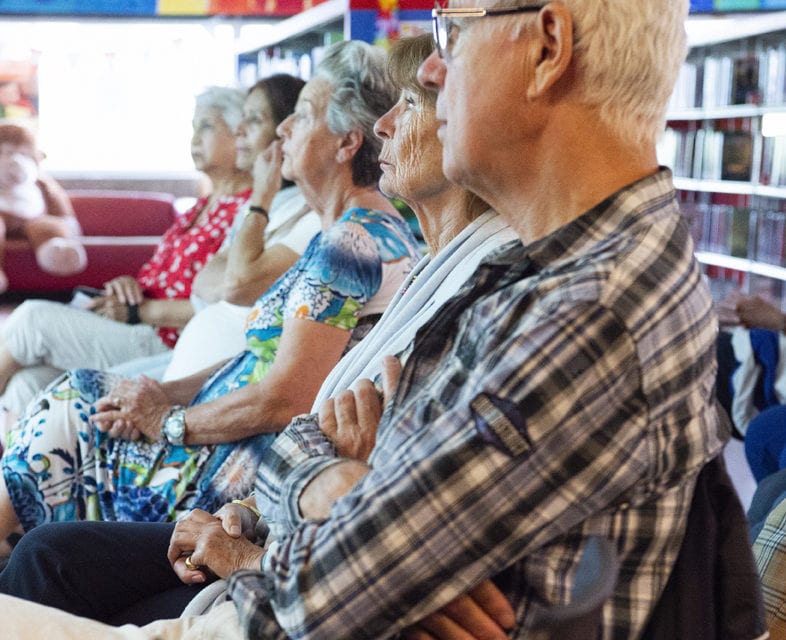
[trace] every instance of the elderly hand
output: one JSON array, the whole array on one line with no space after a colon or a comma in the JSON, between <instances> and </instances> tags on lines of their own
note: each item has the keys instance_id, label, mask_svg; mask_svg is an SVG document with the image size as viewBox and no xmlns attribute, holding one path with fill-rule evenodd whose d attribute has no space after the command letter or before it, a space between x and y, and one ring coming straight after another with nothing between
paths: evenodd
<instances>
[{"instance_id":1,"label":"elderly hand","mask_svg":"<svg viewBox=\"0 0 786 640\"><path fill-rule=\"evenodd\" d=\"M143 435L152 440L160 439L163 420L171 408L171 404L160 383L142 375L138 380L124 379L117 383L108 395L98 399L94 405L97 412L90 417L90 421L98 430L108 433L113 437L128 439L137 439Z\"/></svg>"},{"instance_id":2,"label":"elderly hand","mask_svg":"<svg viewBox=\"0 0 786 640\"><path fill-rule=\"evenodd\" d=\"M222 523L222 525L227 534L235 538L242 536L252 541L256 539L256 528L259 518L251 508L235 502L226 504L217 511L215 515ZM253 500L253 498L248 498L242 502Z\"/></svg>"},{"instance_id":3,"label":"elderly hand","mask_svg":"<svg viewBox=\"0 0 786 640\"><path fill-rule=\"evenodd\" d=\"M90 310L97 315L112 320L125 323L128 319L128 307L115 296L98 296L92 300L88 308Z\"/></svg>"},{"instance_id":4,"label":"elderly hand","mask_svg":"<svg viewBox=\"0 0 786 640\"><path fill-rule=\"evenodd\" d=\"M234 537L228 534L221 519L197 508L177 523L170 542L167 556L175 572L184 583L188 584L205 582L210 574L223 578L240 569L259 569L264 552L262 548L254 544L244 536Z\"/></svg>"},{"instance_id":5,"label":"elderly hand","mask_svg":"<svg viewBox=\"0 0 786 640\"><path fill-rule=\"evenodd\" d=\"M505 640L509 637L505 630L513 627L515 623L515 613L507 599L490 580L486 580L469 592L457 598L443 608L403 631L402 636L407 640Z\"/></svg>"},{"instance_id":6,"label":"elderly hand","mask_svg":"<svg viewBox=\"0 0 786 640\"><path fill-rule=\"evenodd\" d=\"M256 156L252 170L253 184L251 202L268 210L276 193L280 190L282 177L281 172L282 159L281 140L275 140L262 152Z\"/></svg>"},{"instance_id":7,"label":"elderly hand","mask_svg":"<svg viewBox=\"0 0 786 640\"><path fill-rule=\"evenodd\" d=\"M740 321L745 327L752 328L760 328L769 329L773 331L780 332L784 330L784 322L786 319L777 307L761 298L757 296L739 296L736 303L736 312Z\"/></svg>"},{"instance_id":8,"label":"elderly hand","mask_svg":"<svg viewBox=\"0 0 786 640\"><path fill-rule=\"evenodd\" d=\"M383 388L383 397L381 398L372 382L366 379L358 381L351 390L343 391L334 398L329 398L322 403L319 413L320 429L332 442L339 456L365 462L368 458L374 446L378 427L383 409L395 391L402 367L394 356L386 356L383 362L382 380Z\"/></svg>"},{"instance_id":9,"label":"elderly hand","mask_svg":"<svg viewBox=\"0 0 786 640\"><path fill-rule=\"evenodd\" d=\"M115 297L122 305L131 304L140 305L144 299L144 294L139 284L136 279L130 276L120 276L104 283L104 289L107 297Z\"/></svg>"}]
</instances>

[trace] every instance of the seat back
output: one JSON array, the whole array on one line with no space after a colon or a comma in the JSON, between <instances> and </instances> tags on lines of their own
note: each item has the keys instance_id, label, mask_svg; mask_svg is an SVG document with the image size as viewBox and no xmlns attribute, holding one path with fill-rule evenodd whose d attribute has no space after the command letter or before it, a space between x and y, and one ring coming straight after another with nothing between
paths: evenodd
<instances>
[{"instance_id":1,"label":"seat back","mask_svg":"<svg viewBox=\"0 0 786 640\"><path fill-rule=\"evenodd\" d=\"M156 237L161 236L175 221L177 214L174 204L174 198L171 194L151 192L101 190L72 190L68 193L84 236L114 237L118 238L147 236Z\"/></svg>"},{"instance_id":2,"label":"seat back","mask_svg":"<svg viewBox=\"0 0 786 640\"><path fill-rule=\"evenodd\" d=\"M671 640L698 637L709 640L749 640L766 637L766 630L761 585L750 545L746 518L735 489L729 477L721 454L707 463L698 475L683 539L675 565L641 638L645 640Z\"/></svg>"}]
</instances>

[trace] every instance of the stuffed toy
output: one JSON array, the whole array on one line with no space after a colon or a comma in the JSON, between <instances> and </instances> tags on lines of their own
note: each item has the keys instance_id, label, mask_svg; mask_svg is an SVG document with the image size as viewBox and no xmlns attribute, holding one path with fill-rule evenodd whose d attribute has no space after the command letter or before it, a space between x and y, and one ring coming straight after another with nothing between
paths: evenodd
<instances>
[{"instance_id":1,"label":"stuffed toy","mask_svg":"<svg viewBox=\"0 0 786 640\"><path fill-rule=\"evenodd\" d=\"M52 179L39 171L39 163L43 156L38 149L35 138L31 131L21 126L12 124L0 124L0 293L8 289L8 278L2 267L2 254L6 239L15 238L24 238L31 244L39 267L47 273L64 276L76 274L84 270L87 264L86 253L78 239L81 232L70 201L63 188Z\"/></svg>"}]
</instances>

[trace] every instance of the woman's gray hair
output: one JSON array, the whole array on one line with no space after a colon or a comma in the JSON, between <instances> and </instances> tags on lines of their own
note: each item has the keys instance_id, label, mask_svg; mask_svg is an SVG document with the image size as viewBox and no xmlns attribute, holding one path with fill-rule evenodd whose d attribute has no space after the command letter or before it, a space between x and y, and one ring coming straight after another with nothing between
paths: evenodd
<instances>
[{"instance_id":1,"label":"woman's gray hair","mask_svg":"<svg viewBox=\"0 0 786 640\"><path fill-rule=\"evenodd\" d=\"M432 107L436 104L437 96L436 92L425 88L418 82L417 73L420 66L423 62L435 49L436 45L432 34L428 33L410 37L403 37L393 42L388 54L388 70L391 80L399 90L407 90L416 94L426 103Z\"/></svg>"},{"instance_id":2,"label":"woman's gray hair","mask_svg":"<svg viewBox=\"0 0 786 640\"><path fill-rule=\"evenodd\" d=\"M382 144L373 131L375 121L396 103L398 92L388 76L386 53L382 49L360 41L343 41L329 47L315 72L315 77L326 79L332 89L326 117L328 126L334 134L342 135L354 130L360 131L363 136L363 143L353 159L352 167L354 183L359 186L369 186L377 183L381 174L378 159Z\"/></svg>"},{"instance_id":3,"label":"woman's gray hair","mask_svg":"<svg viewBox=\"0 0 786 640\"><path fill-rule=\"evenodd\" d=\"M221 111L223 119L233 132L236 130L242 118L242 112L244 101L246 96L246 92L238 88L234 88L217 86L210 86L201 93L196 96L196 106L202 108L215 108Z\"/></svg>"}]
</instances>

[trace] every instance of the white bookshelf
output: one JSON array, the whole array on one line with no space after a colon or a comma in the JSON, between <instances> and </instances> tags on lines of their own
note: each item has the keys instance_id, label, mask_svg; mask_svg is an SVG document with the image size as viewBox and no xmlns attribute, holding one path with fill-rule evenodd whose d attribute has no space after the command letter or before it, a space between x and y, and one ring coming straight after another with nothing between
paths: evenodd
<instances>
[{"instance_id":1,"label":"white bookshelf","mask_svg":"<svg viewBox=\"0 0 786 640\"><path fill-rule=\"evenodd\" d=\"M692 221L693 234L703 234L697 240L696 258L713 274L733 278L744 287L770 287L774 295L786 303L786 238L775 237L771 230L777 226L761 226L761 219L782 216L786 221L786 11L694 19L688 22L688 36L691 49L667 115L669 131L664 137L662 162L675 169L674 182L689 216L707 216L698 223ZM782 131L773 128L771 123L781 123ZM728 242L723 246L724 233L728 234ZM766 231L771 237L758 237Z\"/></svg>"}]
</instances>

